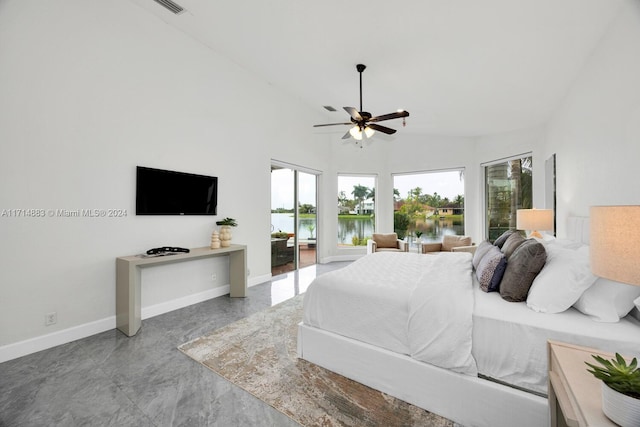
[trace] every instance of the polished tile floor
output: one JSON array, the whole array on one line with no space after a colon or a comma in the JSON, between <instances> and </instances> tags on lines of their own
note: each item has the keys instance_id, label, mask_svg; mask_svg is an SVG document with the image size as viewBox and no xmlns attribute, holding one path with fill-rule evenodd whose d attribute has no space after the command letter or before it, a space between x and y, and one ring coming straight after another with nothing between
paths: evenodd
<instances>
[{"instance_id":1,"label":"polished tile floor","mask_svg":"<svg viewBox=\"0 0 640 427\"><path fill-rule=\"evenodd\" d=\"M130 339L116 329L0 364L0 427L27 426L225 426L298 426L295 422L261 401L198 364L177 350L176 346L304 292L315 276L345 266L349 262L337 262L324 265L320 264L275 277L269 282L250 287L246 299L233 299L223 296L145 320L139 333Z\"/></svg>"}]
</instances>

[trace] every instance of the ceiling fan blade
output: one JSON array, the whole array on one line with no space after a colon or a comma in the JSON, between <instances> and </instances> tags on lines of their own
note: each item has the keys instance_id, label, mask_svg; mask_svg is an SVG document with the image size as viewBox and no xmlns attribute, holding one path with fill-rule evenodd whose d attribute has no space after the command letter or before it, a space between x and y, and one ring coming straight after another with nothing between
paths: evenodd
<instances>
[{"instance_id":1,"label":"ceiling fan blade","mask_svg":"<svg viewBox=\"0 0 640 427\"><path fill-rule=\"evenodd\" d=\"M345 123L338 123L322 124L318 124L312 126L314 127L322 127L326 126L343 125L353 125L353 123L352 122L349 122Z\"/></svg>"},{"instance_id":2,"label":"ceiling fan blade","mask_svg":"<svg viewBox=\"0 0 640 427\"><path fill-rule=\"evenodd\" d=\"M373 123L370 123L366 126L377 131L379 131L383 133L391 135L397 132L395 129L393 129Z\"/></svg>"},{"instance_id":3,"label":"ceiling fan blade","mask_svg":"<svg viewBox=\"0 0 640 427\"><path fill-rule=\"evenodd\" d=\"M340 139L349 139L351 136L350 132L348 130L343 137Z\"/></svg>"},{"instance_id":4,"label":"ceiling fan blade","mask_svg":"<svg viewBox=\"0 0 640 427\"><path fill-rule=\"evenodd\" d=\"M391 113L378 116L374 117L373 117L368 121L376 122L393 119L405 117L409 116L409 112L405 111L401 111L399 112Z\"/></svg>"},{"instance_id":5,"label":"ceiling fan blade","mask_svg":"<svg viewBox=\"0 0 640 427\"><path fill-rule=\"evenodd\" d=\"M363 118L357 110L353 107L343 107L345 111L347 111L354 120L358 121L362 121L364 119Z\"/></svg>"}]
</instances>

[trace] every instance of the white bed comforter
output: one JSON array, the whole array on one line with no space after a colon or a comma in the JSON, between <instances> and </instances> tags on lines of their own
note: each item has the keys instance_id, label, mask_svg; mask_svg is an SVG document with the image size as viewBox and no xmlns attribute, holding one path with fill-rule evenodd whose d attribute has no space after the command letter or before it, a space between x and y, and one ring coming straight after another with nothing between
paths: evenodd
<instances>
[{"instance_id":1,"label":"white bed comforter","mask_svg":"<svg viewBox=\"0 0 640 427\"><path fill-rule=\"evenodd\" d=\"M425 256L420 254L383 252L372 254L362 258L342 269L318 276L309 287L304 296L304 323L396 352L406 354L418 360L458 372L477 376L477 368L472 353L472 315L474 307L471 255L467 253L442 253Z\"/></svg>"}]
</instances>

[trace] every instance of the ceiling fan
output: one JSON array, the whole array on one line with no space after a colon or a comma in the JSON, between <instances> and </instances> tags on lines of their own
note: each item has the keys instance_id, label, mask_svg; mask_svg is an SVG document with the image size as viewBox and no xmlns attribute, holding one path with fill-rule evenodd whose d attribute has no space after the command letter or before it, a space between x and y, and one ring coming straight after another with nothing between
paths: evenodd
<instances>
[{"instance_id":1,"label":"ceiling fan","mask_svg":"<svg viewBox=\"0 0 640 427\"><path fill-rule=\"evenodd\" d=\"M400 118L409 117L409 112L403 110L378 116L372 117L371 113L363 111L362 104L362 74L366 67L364 64L357 64L356 68L360 75L360 112L353 107L342 107L351 115L350 122L323 124L314 125L314 127L319 127L339 125L350 125L354 126L341 138L346 139L352 137L358 141L364 138L370 138L377 131L387 134L394 134L396 130L377 124L377 122Z\"/></svg>"}]
</instances>

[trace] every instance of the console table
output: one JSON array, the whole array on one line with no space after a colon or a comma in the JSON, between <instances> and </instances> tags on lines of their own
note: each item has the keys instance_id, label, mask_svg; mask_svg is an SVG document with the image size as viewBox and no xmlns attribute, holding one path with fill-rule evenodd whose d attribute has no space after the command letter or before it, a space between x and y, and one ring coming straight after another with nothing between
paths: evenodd
<instances>
[{"instance_id":1,"label":"console table","mask_svg":"<svg viewBox=\"0 0 640 427\"><path fill-rule=\"evenodd\" d=\"M129 337L135 335L141 327L141 268L205 258L221 256L229 256L230 297L245 297L247 292L247 277L246 246L233 244L228 247L213 249L207 247L191 249L189 253L154 257L147 257L139 255L120 257L116 258L116 327Z\"/></svg>"}]
</instances>

